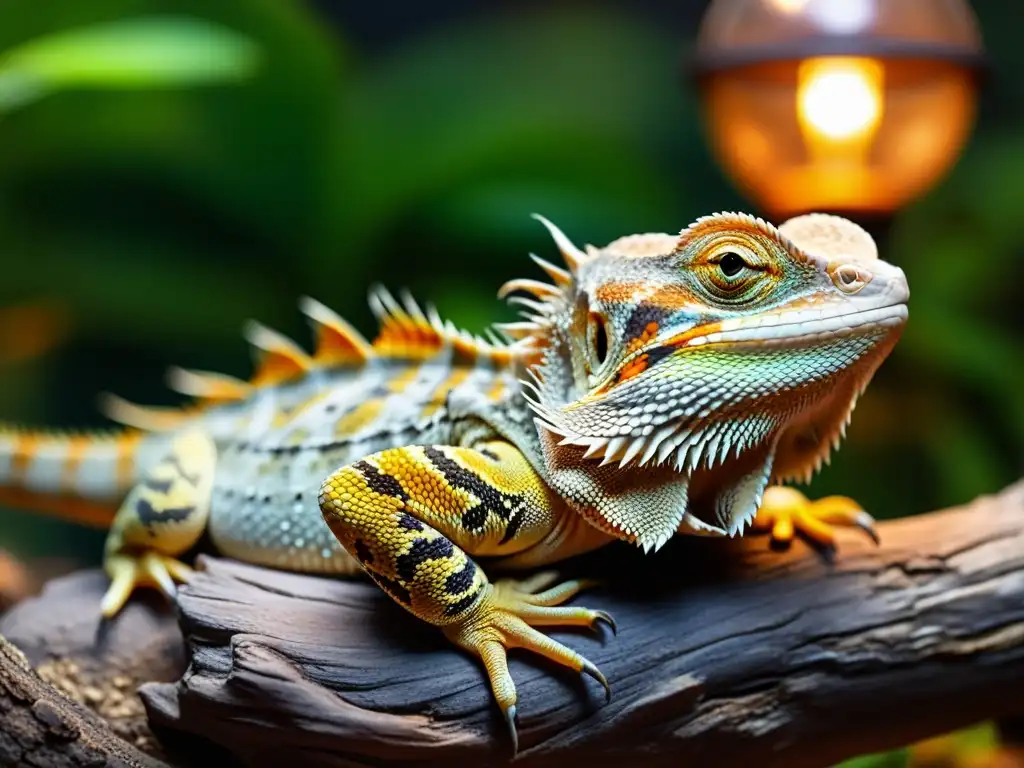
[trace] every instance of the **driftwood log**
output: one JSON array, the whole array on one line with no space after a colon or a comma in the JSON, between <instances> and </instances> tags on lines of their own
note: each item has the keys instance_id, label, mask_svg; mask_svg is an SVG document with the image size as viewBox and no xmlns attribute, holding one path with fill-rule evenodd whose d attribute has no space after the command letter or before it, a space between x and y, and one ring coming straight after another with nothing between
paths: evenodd
<instances>
[{"instance_id":1,"label":"driftwood log","mask_svg":"<svg viewBox=\"0 0 1024 768\"><path fill-rule=\"evenodd\" d=\"M513 653L510 668L519 690L520 752L516 764L550 767L571 760L587 765L826 766L852 755L889 748L984 720L1024 716L1024 485L1023 480L1000 493L948 510L881 524L882 546L841 533L839 558L832 565L799 544L784 554L769 552L763 537L732 542L681 538L649 558L622 546L566 564L563 574L603 575L610 583L574 600L610 612L620 624L618 636L555 630L551 634L587 655L608 677L614 693L608 705L596 684L526 654ZM247 765L497 765L507 762L511 746L479 665L366 583L298 576L200 556L200 575L180 592L177 617L154 602L136 599L112 627L98 627L95 614L105 583L99 571L79 573L51 582L42 595L17 605L0 622L0 633L22 648L33 665L57 684L74 670L79 699L103 712L114 675L119 675L121 702L138 681L149 724L179 765L198 764L196 754ZM152 751L139 709L118 732ZM83 695L81 677L95 693Z\"/></svg>"}]
</instances>

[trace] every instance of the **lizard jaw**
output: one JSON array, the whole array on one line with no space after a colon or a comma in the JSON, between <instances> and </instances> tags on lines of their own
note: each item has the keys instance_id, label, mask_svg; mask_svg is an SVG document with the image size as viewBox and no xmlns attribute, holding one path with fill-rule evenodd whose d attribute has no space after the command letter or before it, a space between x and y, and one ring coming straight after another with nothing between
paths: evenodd
<instances>
[{"instance_id":1,"label":"lizard jaw","mask_svg":"<svg viewBox=\"0 0 1024 768\"><path fill-rule=\"evenodd\" d=\"M716 331L690 339L684 345L689 347L707 344L742 344L746 342L756 342L781 346L801 346L824 339L855 335L861 335L898 328L906 322L908 315L907 304L901 303L849 312L800 311L791 316L786 314L774 316L780 321L772 322L775 318L768 316L750 319L745 318L722 321Z\"/></svg>"}]
</instances>

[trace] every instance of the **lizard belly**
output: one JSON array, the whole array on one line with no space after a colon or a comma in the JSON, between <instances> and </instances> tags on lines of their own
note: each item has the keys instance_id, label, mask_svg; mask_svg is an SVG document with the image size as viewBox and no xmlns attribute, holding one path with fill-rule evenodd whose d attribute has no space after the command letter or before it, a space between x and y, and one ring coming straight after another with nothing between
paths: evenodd
<instances>
[{"instance_id":1,"label":"lizard belly","mask_svg":"<svg viewBox=\"0 0 1024 768\"><path fill-rule=\"evenodd\" d=\"M230 470L217 476L228 478L214 486L208 530L214 546L224 555L250 563L300 572L350 575L361 571L361 566L344 549L324 521L318 505L318 494L323 480L339 467L376 452L408 443L403 434L383 433L366 439L334 446L309 448L285 454L232 447L220 459L227 467L244 465L250 468L247 473ZM443 430L436 427L424 439L441 436Z\"/></svg>"}]
</instances>

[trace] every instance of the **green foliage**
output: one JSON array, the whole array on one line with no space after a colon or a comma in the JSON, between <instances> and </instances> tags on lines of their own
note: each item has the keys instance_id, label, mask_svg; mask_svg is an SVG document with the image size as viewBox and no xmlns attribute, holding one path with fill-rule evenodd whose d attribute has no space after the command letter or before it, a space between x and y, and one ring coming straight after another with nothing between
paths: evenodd
<instances>
[{"instance_id":1,"label":"green foliage","mask_svg":"<svg viewBox=\"0 0 1024 768\"><path fill-rule=\"evenodd\" d=\"M256 65L256 52L251 42L224 27L193 19L148 17L101 23L54 33L23 43L7 52L0 66L0 110L4 111L23 106L46 95L68 88L134 88L167 85L177 87L246 78Z\"/></svg>"}]
</instances>

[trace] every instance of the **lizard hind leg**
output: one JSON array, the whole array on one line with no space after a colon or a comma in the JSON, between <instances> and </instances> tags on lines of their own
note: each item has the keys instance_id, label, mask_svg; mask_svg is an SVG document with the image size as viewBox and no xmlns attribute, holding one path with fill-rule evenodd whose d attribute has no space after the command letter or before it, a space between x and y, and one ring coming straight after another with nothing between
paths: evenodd
<instances>
[{"instance_id":1,"label":"lizard hind leg","mask_svg":"<svg viewBox=\"0 0 1024 768\"><path fill-rule=\"evenodd\" d=\"M208 520L216 456L216 450L211 438L202 431L194 430L182 434L174 440L168 453L149 470L138 485L132 488L116 514L105 544L104 569L112 581L101 603L101 614L109 619L121 611L136 587L154 587L172 600L176 593L175 583L187 582L192 574L192 569L177 558L199 541Z\"/></svg>"},{"instance_id":2,"label":"lizard hind leg","mask_svg":"<svg viewBox=\"0 0 1024 768\"><path fill-rule=\"evenodd\" d=\"M482 660L494 696L504 716L516 748L516 688L508 670L507 649L526 649L595 679L608 689L607 681L589 660L534 628L546 626L596 626L602 621L613 625L607 613L562 604L591 583L580 579L557 584L557 575L542 572L522 581L504 580L492 584L468 553L494 556L542 552L537 565L567 556L551 543L569 511L547 487L513 446L496 440L476 449L444 446L408 447L386 450L338 470L323 483L320 494L320 508L332 532L385 592L412 614L440 628L452 642Z\"/></svg>"},{"instance_id":3,"label":"lizard hind leg","mask_svg":"<svg viewBox=\"0 0 1024 768\"><path fill-rule=\"evenodd\" d=\"M835 550L835 527L858 528L877 544L880 540L872 517L853 499L843 496L829 496L813 501L794 488L783 486L771 486L765 490L762 501L752 524L752 530L770 533L772 548L787 549L797 534L802 535L827 552Z\"/></svg>"}]
</instances>

